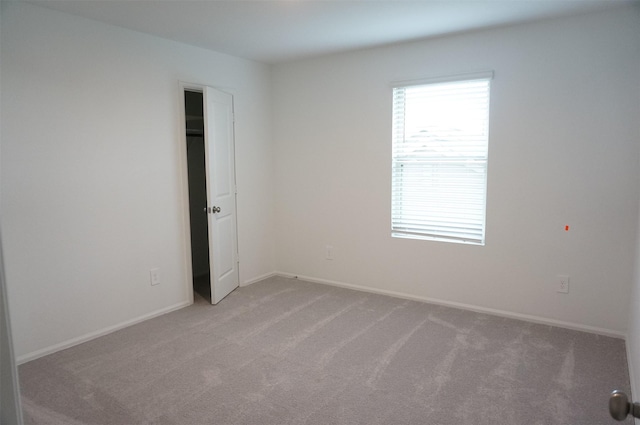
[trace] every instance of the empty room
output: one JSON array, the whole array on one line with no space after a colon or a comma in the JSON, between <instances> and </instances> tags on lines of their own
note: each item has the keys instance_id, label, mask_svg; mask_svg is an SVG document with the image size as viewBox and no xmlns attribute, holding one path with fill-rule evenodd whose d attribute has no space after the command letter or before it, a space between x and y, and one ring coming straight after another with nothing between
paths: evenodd
<instances>
[{"instance_id":1,"label":"empty room","mask_svg":"<svg viewBox=\"0 0 640 425\"><path fill-rule=\"evenodd\" d=\"M632 424L640 413L640 307L640 2L631 0L363 1L230 1L2 0L0 6L0 199L2 309L0 412L2 424L538 424Z\"/></svg>"}]
</instances>

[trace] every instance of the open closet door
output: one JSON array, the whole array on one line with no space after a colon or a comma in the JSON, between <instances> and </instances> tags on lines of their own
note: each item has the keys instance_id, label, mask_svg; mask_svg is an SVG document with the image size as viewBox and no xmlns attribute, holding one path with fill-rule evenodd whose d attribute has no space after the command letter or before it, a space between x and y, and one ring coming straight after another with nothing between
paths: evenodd
<instances>
[{"instance_id":1,"label":"open closet door","mask_svg":"<svg viewBox=\"0 0 640 425\"><path fill-rule=\"evenodd\" d=\"M236 194L234 144L233 99L231 95L205 86L203 94L205 142L205 157L207 181L207 210L208 218L211 295L212 304L216 304L239 285L237 245L236 208Z\"/></svg>"}]
</instances>

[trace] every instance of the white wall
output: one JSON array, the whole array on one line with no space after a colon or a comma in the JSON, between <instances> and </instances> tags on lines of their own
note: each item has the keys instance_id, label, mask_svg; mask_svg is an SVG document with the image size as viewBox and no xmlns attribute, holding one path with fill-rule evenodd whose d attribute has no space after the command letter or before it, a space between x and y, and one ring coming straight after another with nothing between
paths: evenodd
<instances>
[{"instance_id":1,"label":"white wall","mask_svg":"<svg viewBox=\"0 0 640 425\"><path fill-rule=\"evenodd\" d=\"M241 284L274 270L272 194L273 172L271 158L270 71L268 66L110 26L18 2L8 2L2 13L2 224L16 354L23 360L81 338L190 302L186 270L180 151L180 103L179 80L218 87L233 94L236 108L236 140L240 266ZM150 287L149 268L160 267L162 284Z\"/></svg>"},{"instance_id":2,"label":"white wall","mask_svg":"<svg viewBox=\"0 0 640 425\"><path fill-rule=\"evenodd\" d=\"M6 283L2 250L2 241L0 237L0 423L5 424L14 424L19 425L23 423L21 406L19 394L19 388L17 368L16 368L11 325L10 320L8 301L6 293ZM3 3L0 3L0 19L4 8ZM1 38L1 23L0 26L0 47L2 43ZM1 54L0 56L0 70L1 68Z\"/></svg>"},{"instance_id":3,"label":"white wall","mask_svg":"<svg viewBox=\"0 0 640 425\"><path fill-rule=\"evenodd\" d=\"M18 425L22 424L22 415L19 391L19 382L13 347L12 333L6 289L4 273L4 268L1 243L0 246L0 423L5 424L14 424Z\"/></svg>"},{"instance_id":4,"label":"white wall","mask_svg":"<svg viewBox=\"0 0 640 425\"><path fill-rule=\"evenodd\" d=\"M634 401L640 400L638 392L640 383L640 288L640 238L638 236L635 254L635 271L630 299L628 323L628 330L626 342L631 387ZM640 419L635 421L640 424ZM640 229L640 220L638 225Z\"/></svg>"},{"instance_id":5,"label":"white wall","mask_svg":"<svg viewBox=\"0 0 640 425\"><path fill-rule=\"evenodd\" d=\"M628 360L630 377L631 389L634 401L638 402L640 399L640 335L640 230L637 236L635 255L635 261L634 274L631 293L629 301L629 306L628 329L626 343ZM638 128L639 138L640 140L640 122L636 122ZM637 86L640 86L640 79L638 77ZM640 419L636 419L636 424L640 424ZM640 217L637 228L640 229Z\"/></svg>"},{"instance_id":6,"label":"white wall","mask_svg":"<svg viewBox=\"0 0 640 425\"><path fill-rule=\"evenodd\" d=\"M519 314L616 335L625 335L638 217L639 169L638 165L639 139L640 12L637 6L583 16L486 31L283 64L274 68L274 140L276 144L277 232L277 265L279 271L323 280ZM390 238L390 188L391 82L477 71L494 69L491 106L486 247ZM555 275L570 274L570 294L555 293ZM333 245L335 260L324 260L324 245Z\"/></svg>"}]
</instances>

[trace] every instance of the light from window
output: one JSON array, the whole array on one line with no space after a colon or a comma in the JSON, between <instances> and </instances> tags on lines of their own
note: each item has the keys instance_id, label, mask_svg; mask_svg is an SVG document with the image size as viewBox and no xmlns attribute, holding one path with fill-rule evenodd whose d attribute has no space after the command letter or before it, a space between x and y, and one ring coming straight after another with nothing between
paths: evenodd
<instances>
[{"instance_id":1,"label":"light from window","mask_svg":"<svg viewBox=\"0 0 640 425\"><path fill-rule=\"evenodd\" d=\"M485 235L486 192L488 145L489 99L491 73L461 79L415 84L405 84L394 86L393 93L392 177L392 236L468 243L484 245Z\"/></svg>"}]
</instances>

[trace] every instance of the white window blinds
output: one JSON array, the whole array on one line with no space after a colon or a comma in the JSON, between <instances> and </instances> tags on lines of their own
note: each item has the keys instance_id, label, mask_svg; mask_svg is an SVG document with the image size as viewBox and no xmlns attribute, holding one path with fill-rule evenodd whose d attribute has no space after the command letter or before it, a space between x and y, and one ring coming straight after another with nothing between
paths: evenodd
<instances>
[{"instance_id":1,"label":"white window blinds","mask_svg":"<svg viewBox=\"0 0 640 425\"><path fill-rule=\"evenodd\" d=\"M398 85L393 91L392 180L392 236L431 239L479 244L484 244L485 230L486 186L488 145L489 97L491 73L462 80L437 82L417 85Z\"/></svg>"}]
</instances>

